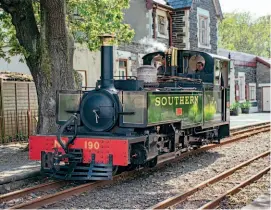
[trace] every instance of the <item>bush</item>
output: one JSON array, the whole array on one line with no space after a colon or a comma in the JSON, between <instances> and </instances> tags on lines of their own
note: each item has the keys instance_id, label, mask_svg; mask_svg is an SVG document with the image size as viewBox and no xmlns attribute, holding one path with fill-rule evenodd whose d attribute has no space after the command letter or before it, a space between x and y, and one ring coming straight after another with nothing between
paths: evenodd
<instances>
[{"instance_id":1,"label":"bush","mask_svg":"<svg viewBox=\"0 0 271 210\"><path fill-rule=\"evenodd\" d=\"M247 101L241 104L241 108L246 108L244 109L249 108L251 107L251 102L249 101Z\"/></svg>"},{"instance_id":2,"label":"bush","mask_svg":"<svg viewBox=\"0 0 271 210\"><path fill-rule=\"evenodd\" d=\"M233 110L234 110L238 109L240 106L239 102L234 102L230 107L231 112Z\"/></svg>"}]
</instances>

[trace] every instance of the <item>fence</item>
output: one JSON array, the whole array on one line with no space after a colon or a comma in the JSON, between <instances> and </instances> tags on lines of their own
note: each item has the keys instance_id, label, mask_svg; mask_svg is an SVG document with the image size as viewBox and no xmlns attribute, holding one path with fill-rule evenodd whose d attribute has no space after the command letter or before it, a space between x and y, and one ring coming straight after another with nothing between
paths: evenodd
<instances>
[{"instance_id":1,"label":"fence","mask_svg":"<svg viewBox=\"0 0 271 210\"><path fill-rule=\"evenodd\" d=\"M38 117L38 111L36 110L21 110L19 111L6 111L4 115L1 120L4 126L3 125L0 129L2 134L0 137L0 143L5 143L23 141L27 141L29 135L32 135L36 133L36 128L37 124L36 117Z\"/></svg>"},{"instance_id":2,"label":"fence","mask_svg":"<svg viewBox=\"0 0 271 210\"><path fill-rule=\"evenodd\" d=\"M36 129L36 123L37 111L38 107L36 90L35 86L33 82L7 81L0 79L0 138L0 143L7 143L13 141L20 141L27 140L28 136L35 133Z\"/></svg>"}]
</instances>

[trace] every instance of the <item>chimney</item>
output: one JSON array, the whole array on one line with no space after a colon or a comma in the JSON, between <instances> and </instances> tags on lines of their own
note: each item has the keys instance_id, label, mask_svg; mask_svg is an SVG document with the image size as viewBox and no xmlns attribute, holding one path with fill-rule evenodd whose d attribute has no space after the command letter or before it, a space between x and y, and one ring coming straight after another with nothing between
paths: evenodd
<instances>
[{"instance_id":1,"label":"chimney","mask_svg":"<svg viewBox=\"0 0 271 210\"><path fill-rule=\"evenodd\" d=\"M113 60L113 41L115 37L114 35L109 34L105 34L100 36L101 42L102 42L101 51L101 89L106 89L115 90L113 76L113 67L114 69Z\"/></svg>"}]
</instances>

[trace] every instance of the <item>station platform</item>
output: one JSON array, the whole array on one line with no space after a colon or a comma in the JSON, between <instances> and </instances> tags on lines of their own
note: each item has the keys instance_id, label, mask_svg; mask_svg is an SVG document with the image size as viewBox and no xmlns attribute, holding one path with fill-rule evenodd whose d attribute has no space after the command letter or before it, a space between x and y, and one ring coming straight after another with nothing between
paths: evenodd
<instances>
[{"instance_id":1,"label":"station platform","mask_svg":"<svg viewBox=\"0 0 271 210\"><path fill-rule=\"evenodd\" d=\"M271 114L269 113L251 113L249 114L240 114L237 116L230 116L230 127L231 129L241 127L255 124L259 123L270 122L271 118Z\"/></svg>"},{"instance_id":2,"label":"station platform","mask_svg":"<svg viewBox=\"0 0 271 210\"><path fill-rule=\"evenodd\" d=\"M250 204L240 209L243 210L267 210L271 209L270 202L270 188L268 192L263 194L256 199Z\"/></svg>"}]
</instances>

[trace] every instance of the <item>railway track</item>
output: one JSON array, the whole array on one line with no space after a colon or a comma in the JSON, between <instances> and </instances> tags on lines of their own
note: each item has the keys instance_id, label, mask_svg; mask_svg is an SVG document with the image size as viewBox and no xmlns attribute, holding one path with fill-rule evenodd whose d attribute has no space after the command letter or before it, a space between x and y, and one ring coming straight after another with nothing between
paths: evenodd
<instances>
[{"instance_id":1,"label":"railway track","mask_svg":"<svg viewBox=\"0 0 271 210\"><path fill-rule=\"evenodd\" d=\"M219 175L208 180L183 193L167 199L147 209L164 209L168 208L173 209L179 204L186 201L189 197L193 195L199 191L228 177L235 173L236 171L241 169L242 168L247 166L256 160L263 158L269 155L270 155L270 151L267 151L242 163L237 166L230 169L220 174ZM270 170L270 166L268 166L256 174L247 179L236 186L230 189L223 194L200 207L199 209L212 209L217 207L223 199L225 199L227 196L232 195L238 192L244 187L259 179L260 178Z\"/></svg>"},{"instance_id":2,"label":"railway track","mask_svg":"<svg viewBox=\"0 0 271 210\"><path fill-rule=\"evenodd\" d=\"M230 137L224 140L219 144L212 144L204 146L199 149L190 151L182 154L176 158L172 154L168 154L158 159L158 165L153 169L142 169L135 171L129 172L125 172L119 175L114 176L113 180L107 181L100 181L92 182L84 184L80 184L74 187L72 186L55 193L39 197L32 200L22 202L24 203L16 204L10 208L15 209L29 209L38 208L50 204L54 203L62 199L91 190L108 185L112 184L125 178L133 176L137 176L140 172L148 170L153 170L158 169L164 167L167 163L177 162L186 157L194 154L209 150L213 148L228 144L240 140L244 139L250 136L258 134L258 133L270 131L270 123L266 123L255 126L251 129L241 130L233 132ZM41 192L45 192L48 190L55 189L63 187L67 185L67 183L63 181L57 181L55 182L47 183L39 185L33 187L20 190L6 194L0 196L0 203L7 202L12 200L16 198L21 198L32 193Z\"/></svg>"},{"instance_id":3,"label":"railway track","mask_svg":"<svg viewBox=\"0 0 271 210\"><path fill-rule=\"evenodd\" d=\"M267 123L263 123L250 126L247 126L242 129L232 129L230 134L231 136L235 136L241 134L243 134L249 131L254 131L265 128L270 128L270 122L265 122Z\"/></svg>"}]
</instances>

